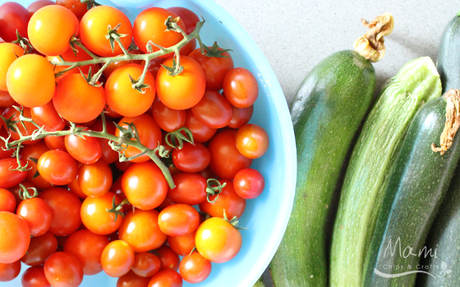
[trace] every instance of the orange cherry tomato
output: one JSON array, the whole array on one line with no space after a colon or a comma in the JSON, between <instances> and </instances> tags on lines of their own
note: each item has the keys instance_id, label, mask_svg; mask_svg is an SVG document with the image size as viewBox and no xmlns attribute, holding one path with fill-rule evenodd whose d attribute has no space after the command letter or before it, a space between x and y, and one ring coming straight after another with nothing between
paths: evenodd
<instances>
[{"instance_id":1,"label":"orange cherry tomato","mask_svg":"<svg viewBox=\"0 0 460 287\"><path fill-rule=\"evenodd\" d=\"M121 224L123 220L122 215L115 216L115 214L107 211L113 208L113 200L115 200L115 204L120 204L121 202L120 198L111 192L108 192L103 195L98 197L88 197L82 202L80 214L82 222L87 229L96 234L107 235L117 231Z\"/></svg>"},{"instance_id":2,"label":"orange cherry tomato","mask_svg":"<svg viewBox=\"0 0 460 287\"><path fill-rule=\"evenodd\" d=\"M8 91L7 86L6 79L8 70L12 63L19 57L24 56L24 50L19 46L15 44L9 43L0 43L0 91Z\"/></svg>"},{"instance_id":3,"label":"orange cherry tomato","mask_svg":"<svg viewBox=\"0 0 460 287\"><path fill-rule=\"evenodd\" d=\"M112 277L119 277L124 275L130 271L134 263L134 256L135 256L133 248L129 244L122 240L116 240L109 243L104 249L102 253L101 258L102 267L106 274Z\"/></svg>"},{"instance_id":4,"label":"orange cherry tomato","mask_svg":"<svg viewBox=\"0 0 460 287\"><path fill-rule=\"evenodd\" d=\"M255 124L246 124L238 129L236 136L236 146L239 152L245 157L253 159L258 158L265 154L268 148L269 144L269 140L267 132L261 127Z\"/></svg>"}]
</instances>

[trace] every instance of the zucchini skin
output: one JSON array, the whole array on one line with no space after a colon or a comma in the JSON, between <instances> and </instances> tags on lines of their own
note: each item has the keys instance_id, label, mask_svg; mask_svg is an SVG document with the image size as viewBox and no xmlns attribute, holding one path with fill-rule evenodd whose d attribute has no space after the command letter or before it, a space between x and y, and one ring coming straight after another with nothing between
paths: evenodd
<instances>
[{"instance_id":1,"label":"zucchini skin","mask_svg":"<svg viewBox=\"0 0 460 287\"><path fill-rule=\"evenodd\" d=\"M424 274L417 275L417 282L416 286L425 287L436 287L440 286L449 287L455 287L460 286L460 167L458 165L444 200L436 217L433 226L428 235L426 242L426 247L436 251L436 257L421 257L421 264L424 266L437 266L428 270L434 277Z\"/></svg>"},{"instance_id":2,"label":"zucchini skin","mask_svg":"<svg viewBox=\"0 0 460 287\"><path fill-rule=\"evenodd\" d=\"M375 270L385 273L396 274L416 270L420 260L419 253L423 248L427 235L452 178L455 168L460 157L459 136L455 137L451 147L443 156L431 150L431 143L439 144L439 138L443 130L446 119L446 101L443 96L428 101L418 112L412 122L403 141L394 165L390 173L382 205L366 262L364 286L414 286L416 274L414 273L394 278L385 278L376 274ZM396 243L399 238L401 240L401 257ZM395 270L389 270L390 266L402 266L403 269ZM396 249L395 255L390 255L389 246ZM418 256L408 255L410 250L406 247L412 248L412 253Z\"/></svg>"},{"instance_id":3,"label":"zucchini skin","mask_svg":"<svg viewBox=\"0 0 460 287\"><path fill-rule=\"evenodd\" d=\"M460 13L448 22L443 32L438 50L437 68L440 75L443 88L443 93L451 89L460 89L460 17Z\"/></svg>"},{"instance_id":4,"label":"zucchini skin","mask_svg":"<svg viewBox=\"0 0 460 287\"><path fill-rule=\"evenodd\" d=\"M318 287L327 286L327 266L325 236L325 226L331 200L346 156L355 135L370 106L375 88L375 71L371 63L356 52L346 50L331 55L315 66L302 83L291 108L291 113L296 138L298 171L295 197L293 208L287 228L282 241L271 263L271 273L276 287L290 286L295 287L313 286Z\"/></svg>"}]
</instances>

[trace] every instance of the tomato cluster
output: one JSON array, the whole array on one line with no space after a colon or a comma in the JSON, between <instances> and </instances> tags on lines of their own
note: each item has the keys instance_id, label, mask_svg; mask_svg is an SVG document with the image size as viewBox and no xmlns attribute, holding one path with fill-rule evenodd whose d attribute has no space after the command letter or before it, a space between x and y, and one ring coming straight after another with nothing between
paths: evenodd
<instances>
[{"instance_id":1,"label":"tomato cluster","mask_svg":"<svg viewBox=\"0 0 460 287\"><path fill-rule=\"evenodd\" d=\"M118 9L107 6L90 7L75 0L38 0L26 8L16 3L8 2L0 6L0 135L2 144L10 149L0 149L0 281L9 281L18 276L22 263L31 266L23 273L22 286L79 286L84 276L103 272L112 277L119 277L117 286L181 286L183 281L198 283L206 279L211 271L211 263L225 263L237 255L242 245L242 236L235 224L236 219L242 216L248 199L256 198L264 190L264 178L260 172L251 168L252 161L262 156L268 149L268 135L262 127L249 123L259 91L257 80L248 69L234 66L230 50L221 49L218 45L204 46L195 38L187 40L186 35L193 34L199 22L199 17L186 7L148 8L139 14L132 25L127 17ZM181 47L175 51L167 47Z\"/></svg>"}]
</instances>

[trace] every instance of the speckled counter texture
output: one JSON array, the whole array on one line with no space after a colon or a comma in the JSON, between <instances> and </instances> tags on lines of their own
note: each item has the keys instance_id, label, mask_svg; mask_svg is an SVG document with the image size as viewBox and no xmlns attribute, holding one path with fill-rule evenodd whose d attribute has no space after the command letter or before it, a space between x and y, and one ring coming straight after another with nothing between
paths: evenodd
<instances>
[{"instance_id":1,"label":"speckled counter texture","mask_svg":"<svg viewBox=\"0 0 460 287\"><path fill-rule=\"evenodd\" d=\"M411 0L366 1L362 0L345 1L333 0L322 1L302 0L213 0L231 14L243 27L254 40L265 56L273 69L284 92L287 102L290 103L303 79L313 66L333 52L353 48L353 43L355 39L365 33L367 29L360 23L362 18L371 21L377 16L385 12L389 12L394 16L395 26L392 34L385 41L386 53L383 59L374 65L377 77L377 93L384 81L396 74L402 65L410 60L424 56L430 56L436 63L437 49L441 34L449 20L460 10L460 2L452 0L419 1ZM272 286L268 280L264 280L268 286ZM268 279L265 273L264 279Z\"/></svg>"}]
</instances>

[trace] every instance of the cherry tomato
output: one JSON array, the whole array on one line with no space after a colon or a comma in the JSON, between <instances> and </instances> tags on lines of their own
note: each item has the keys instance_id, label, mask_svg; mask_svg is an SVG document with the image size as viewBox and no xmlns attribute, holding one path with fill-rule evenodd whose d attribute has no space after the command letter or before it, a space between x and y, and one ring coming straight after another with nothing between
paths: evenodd
<instances>
[{"instance_id":1,"label":"cherry tomato","mask_svg":"<svg viewBox=\"0 0 460 287\"><path fill-rule=\"evenodd\" d=\"M232 106L232 118L230 122L226 125L230 128L237 129L244 125L248 123L252 116L254 107L252 104L251 106L244 108L239 108Z\"/></svg>"},{"instance_id":2,"label":"cherry tomato","mask_svg":"<svg viewBox=\"0 0 460 287\"><path fill-rule=\"evenodd\" d=\"M66 252L56 252L49 257L46 261L44 265L44 271L46 278L50 284L54 287L76 287L80 285L83 279L83 269L80 262L76 257Z\"/></svg>"},{"instance_id":3,"label":"cherry tomato","mask_svg":"<svg viewBox=\"0 0 460 287\"><path fill-rule=\"evenodd\" d=\"M28 31L29 39L33 47L39 52L45 55L52 56L57 56L66 52L70 47L69 40L76 34L79 23L77 17L68 9L59 5L49 5L42 8L35 12L30 19L28 26Z\"/></svg>"},{"instance_id":4,"label":"cherry tomato","mask_svg":"<svg viewBox=\"0 0 460 287\"><path fill-rule=\"evenodd\" d=\"M36 11L45 6L51 5L55 5L56 3L50 0L37 0L33 2L27 7L27 9L30 14L31 17Z\"/></svg>"},{"instance_id":5,"label":"cherry tomato","mask_svg":"<svg viewBox=\"0 0 460 287\"><path fill-rule=\"evenodd\" d=\"M253 74L249 70L240 67L229 70L225 76L223 84L223 93L230 103L232 105L236 107L243 108L251 106L257 99L259 90L257 81Z\"/></svg>"},{"instance_id":6,"label":"cherry tomato","mask_svg":"<svg viewBox=\"0 0 460 287\"><path fill-rule=\"evenodd\" d=\"M40 175L47 181L55 185L65 185L69 183L77 176L78 172L78 165L75 159L68 153L64 151L58 150L50 150L43 153L38 160L37 167Z\"/></svg>"},{"instance_id":7,"label":"cherry tomato","mask_svg":"<svg viewBox=\"0 0 460 287\"><path fill-rule=\"evenodd\" d=\"M102 148L100 143L97 138L87 136L83 138L76 135L71 134L65 136L65 144L67 152L76 160L84 164L93 164L97 162L102 155Z\"/></svg>"},{"instance_id":8,"label":"cherry tomato","mask_svg":"<svg viewBox=\"0 0 460 287\"><path fill-rule=\"evenodd\" d=\"M184 256L188 254L192 251L195 246L195 239L196 231L193 232L184 236L168 236L167 241L170 247L177 255Z\"/></svg>"},{"instance_id":9,"label":"cherry tomato","mask_svg":"<svg viewBox=\"0 0 460 287\"><path fill-rule=\"evenodd\" d=\"M80 198L83 199L84 199L88 196L81 190L79 183L78 182L78 174L77 177L70 183L68 185L69 190L71 191Z\"/></svg>"},{"instance_id":10,"label":"cherry tomato","mask_svg":"<svg viewBox=\"0 0 460 287\"><path fill-rule=\"evenodd\" d=\"M0 211L13 212L15 211L16 207L16 201L15 197L9 190L2 188L0 188Z\"/></svg>"},{"instance_id":11,"label":"cherry tomato","mask_svg":"<svg viewBox=\"0 0 460 287\"><path fill-rule=\"evenodd\" d=\"M87 229L96 234L104 235L108 235L114 232L119 228L122 223L123 219L121 215L118 215L115 221L115 214L107 211L113 208L112 202L115 201L115 204L120 204L121 202L120 198L111 192L106 192L103 196L95 197L87 197L83 202L81 206L81 218L82 222Z\"/></svg>"},{"instance_id":12,"label":"cherry tomato","mask_svg":"<svg viewBox=\"0 0 460 287\"><path fill-rule=\"evenodd\" d=\"M20 159L27 161L28 166L30 169L27 173L26 179L38 189L44 189L51 188L52 184L47 181L38 173L37 164L38 160L42 154L49 150L44 141L40 141L32 145L27 145L20 149Z\"/></svg>"},{"instance_id":13,"label":"cherry tomato","mask_svg":"<svg viewBox=\"0 0 460 287\"><path fill-rule=\"evenodd\" d=\"M17 103L15 102L7 91L0 90L0 107L8 107L12 105L17 105Z\"/></svg>"},{"instance_id":14,"label":"cherry tomato","mask_svg":"<svg viewBox=\"0 0 460 287\"><path fill-rule=\"evenodd\" d=\"M236 136L236 146L239 152L244 156L253 159L258 158L265 154L268 148L269 144L269 140L267 132L261 127L255 124L246 124L238 129Z\"/></svg>"},{"instance_id":15,"label":"cherry tomato","mask_svg":"<svg viewBox=\"0 0 460 287\"><path fill-rule=\"evenodd\" d=\"M27 180L23 180L23 181L16 185L8 189L14 196L16 200L17 204L18 203L22 201L22 198L20 197L20 193L24 188L24 187L28 190L31 195L32 193L33 195L35 186L34 186L29 182Z\"/></svg>"},{"instance_id":16,"label":"cherry tomato","mask_svg":"<svg viewBox=\"0 0 460 287\"><path fill-rule=\"evenodd\" d=\"M196 230L200 222L200 217L198 213L194 208L189 205L185 204L174 204L167 207L160 212L158 220L158 224L162 232L169 236L183 236L191 233Z\"/></svg>"},{"instance_id":17,"label":"cherry tomato","mask_svg":"<svg viewBox=\"0 0 460 287\"><path fill-rule=\"evenodd\" d=\"M0 211L0 238L2 238L0 245L0 263L12 263L21 259L21 258L27 251L30 241L30 231L28 226L26 222L20 217L13 213L2 211Z\"/></svg>"},{"instance_id":18,"label":"cherry tomato","mask_svg":"<svg viewBox=\"0 0 460 287\"><path fill-rule=\"evenodd\" d=\"M26 270L23 274L21 280L22 286L25 287L52 287L46 278L44 271L44 267L42 266L34 266L36 267L31 267Z\"/></svg>"},{"instance_id":19,"label":"cherry tomato","mask_svg":"<svg viewBox=\"0 0 460 287\"><path fill-rule=\"evenodd\" d=\"M162 246L155 250L161 262L160 270L170 269L173 270L177 271L179 267L180 262L180 258L179 257L170 247L166 245L162 245Z\"/></svg>"},{"instance_id":20,"label":"cherry tomato","mask_svg":"<svg viewBox=\"0 0 460 287\"><path fill-rule=\"evenodd\" d=\"M55 90L55 81L53 67L44 57L34 54L28 54L17 59L11 64L6 77L7 87L12 98L18 103L26 107L33 107L42 106L49 102L53 97Z\"/></svg>"},{"instance_id":21,"label":"cherry tomato","mask_svg":"<svg viewBox=\"0 0 460 287\"><path fill-rule=\"evenodd\" d=\"M63 6L71 10L80 21L81 19L86 12L88 11L87 4L82 2L78 0L56 0L56 4Z\"/></svg>"},{"instance_id":22,"label":"cherry tomato","mask_svg":"<svg viewBox=\"0 0 460 287\"><path fill-rule=\"evenodd\" d=\"M205 201L199 205L201 211L209 214L214 217L224 217L224 210L226 215L230 220L234 217L240 218L245 210L246 204L246 200L238 196L235 192L233 186L232 181L228 180L220 180L220 182L223 186L225 184L221 192L217 195L210 196L209 198L211 202Z\"/></svg>"},{"instance_id":23,"label":"cherry tomato","mask_svg":"<svg viewBox=\"0 0 460 287\"><path fill-rule=\"evenodd\" d=\"M112 172L110 168L104 161L99 161L93 164L85 164L80 167L78 176L79 180L79 185L81 189L86 195L91 196L101 196L110 190L113 181Z\"/></svg>"},{"instance_id":24,"label":"cherry tomato","mask_svg":"<svg viewBox=\"0 0 460 287\"><path fill-rule=\"evenodd\" d=\"M214 136L210 141L208 147L211 155L210 168L219 178L228 179L233 179L236 173L241 169L250 167L252 163L252 160L242 155L238 150L236 146L236 130L223 130Z\"/></svg>"},{"instance_id":25,"label":"cherry tomato","mask_svg":"<svg viewBox=\"0 0 460 287\"><path fill-rule=\"evenodd\" d=\"M134 251L132 247L127 243L122 240L116 240L109 243L104 249L102 253L101 258L102 267L106 274L112 277L119 277L124 275L130 271L134 263Z\"/></svg>"},{"instance_id":26,"label":"cherry tomato","mask_svg":"<svg viewBox=\"0 0 460 287\"><path fill-rule=\"evenodd\" d=\"M11 42L17 39L16 31L23 37L28 38L27 30L27 26L30 18L30 15L26 8L20 4L15 2L6 2L0 6L0 25L2 32L1 37L7 42Z\"/></svg>"},{"instance_id":27,"label":"cherry tomato","mask_svg":"<svg viewBox=\"0 0 460 287\"><path fill-rule=\"evenodd\" d=\"M150 41L157 45L165 48L170 47L180 42L183 38L182 34L174 31L168 31L165 22L168 17L177 18L177 15L172 12L160 7L152 7L146 9L139 13L134 22L133 27L133 37L136 44L144 53L148 53L147 45ZM185 31L186 27L182 20L179 19L177 23L180 28ZM154 52L160 49L154 45L151 45Z\"/></svg>"},{"instance_id":28,"label":"cherry tomato","mask_svg":"<svg viewBox=\"0 0 460 287\"><path fill-rule=\"evenodd\" d=\"M35 197L33 198L27 199L20 202L16 210L16 214L25 220L28 225L32 236L39 236L45 234L49 229L51 225L52 219L52 212L50 207L45 203L43 199Z\"/></svg>"},{"instance_id":29,"label":"cherry tomato","mask_svg":"<svg viewBox=\"0 0 460 287\"><path fill-rule=\"evenodd\" d=\"M14 149L6 150L2 149L4 148L0 148L0 159L9 158L13 156ZM0 136L4 138L8 138L9 134L3 129L2 124L4 122L0 121Z\"/></svg>"},{"instance_id":30,"label":"cherry tomato","mask_svg":"<svg viewBox=\"0 0 460 287\"><path fill-rule=\"evenodd\" d=\"M192 133L195 142L203 143L211 139L215 134L217 130L218 129L214 129L207 126L198 119L191 111L192 110L187 110L186 115L186 120L184 126L188 128Z\"/></svg>"},{"instance_id":31,"label":"cherry tomato","mask_svg":"<svg viewBox=\"0 0 460 287\"><path fill-rule=\"evenodd\" d=\"M119 238L129 244L133 248L135 252L145 252L160 247L166 240L166 235L160 230L159 226L158 211L154 210L136 210L128 213L125 217L119 229Z\"/></svg>"},{"instance_id":32,"label":"cherry tomato","mask_svg":"<svg viewBox=\"0 0 460 287\"><path fill-rule=\"evenodd\" d=\"M106 37L108 26L110 25L112 29L119 25L118 33L126 35L125 37L121 37L120 40L122 44L126 49L130 46L132 37L132 27L129 19L123 12L113 7L104 5L95 7L86 12L82 18L80 24L80 36L83 43L88 49L98 55L106 57L115 56L121 54L122 50L119 45L115 43L113 51L109 41Z\"/></svg>"},{"instance_id":33,"label":"cherry tomato","mask_svg":"<svg viewBox=\"0 0 460 287\"><path fill-rule=\"evenodd\" d=\"M0 282L6 282L11 281L16 278L19 274L21 269L21 264L20 260L15 262L9 263L0 263Z\"/></svg>"},{"instance_id":34,"label":"cherry tomato","mask_svg":"<svg viewBox=\"0 0 460 287\"><path fill-rule=\"evenodd\" d=\"M109 144L109 140L101 138L98 138L99 141L101 146L102 152L102 154L100 160L105 162L105 163L109 164L113 163L119 159L119 154L111 148ZM103 126L102 125L102 120L98 117L95 122L89 127L90 130L97 131L102 131ZM111 121L107 121L106 124L106 131L110 134L115 135L116 128L113 122Z\"/></svg>"},{"instance_id":35,"label":"cherry tomato","mask_svg":"<svg viewBox=\"0 0 460 287\"><path fill-rule=\"evenodd\" d=\"M70 67L68 66L56 65L63 60L67 62L74 62L85 61L93 59L88 53L79 46L75 46L76 52L72 49L68 49L66 52L59 56L47 56L47 58L55 67L54 73L58 73ZM69 74L80 74L80 70L85 75L89 74L90 68L93 75L99 70L99 64L94 64L92 65L87 65L72 69L66 72L62 75L56 78L57 83L65 76Z\"/></svg>"},{"instance_id":36,"label":"cherry tomato","mask_svg":"<svg viewBox=\"0 0 460 287\"><path fill-rule=\"evenodd\" d=\"M155 79L151 73L147 72L143 83L150 86L142 90L142 93L132 87L131 79L138 80L143 71L143 67L137 64L127 64L113 71L107 80L105 87L107 98L107 104L117 113L123 116L132 117L140 116L148 110L152 104L155 97L156 86L155 85Z\"/></svg>"},{"instance_id":37,"label":"cherry tomato","mask_svg":"<svg viewBox=\"0 0 460 287\"><path fill-rule=\"evenodd\" d=\"M156 88L158 96L162 103L171 109L182 110L189 109L198 103L203 97L205 90L206 81L204 72L198 62L187 56L181 56L180 63L184 70L179 74L174 76L168 74L168 71L163 67L160 68L157 75L156 84ZM167 58L162 65L172 67L173 65L173 58Z\"/></svg>"},{"instance_id":38,"label":"cherry tomato","mask_svg":"<svg viewBox=\"0 0 460 287\"><path fill-rule=\"evenodd\" d=\"M207 47L213 52L208 52L208 50L204 50L204 54L201 53L201 48L197 48L188 55L199 62L203 69L205 73L206 77L206 87L208 90L212 90L216 91L221 90L223 86L224 78L226 76L227 72L234 68L234 64L231 55L223 49L219 48L214 51L212 47Z\"/></svg>"},{"instance_id":39,"label":"cherry tomato","mask_svg":"<svg viewBox=\"0 0 460 287\"><path fill-rule=\"evenodd\" d=\"M217 217L213 217L202 223L198 228L195 239L197 251L205 258L216 263L224 263L234 258L238 253L241 248L242 242L242 237L239 231L227 221L222 218Z\"/></svg>"},{"instance_id":40,"label":"cherry tomato","mask_svg":"<svg viewBox=\"0 0 460 287\"><path fill-rule=\"evenodd\" d=\"M106 78L108 78L112 73L114 71L124 65L129 64L138 64L142 66L144 66L144 61L140 60L129 60L125 61L118 61L112 62L104 69L103 73ZM142 51L138 50L129 50L128 53L131 54L142 54ZM123 56L123 54L122 54L118 56Z\"/></svg>"},{"instance_id":41,"label":"cherry tomato","mask_svg":"<svg viewBox=\"0 0 460 287\"><path fill-rule=\"evenodd\" d=\"M70 74L63 77L58 83L58 88L56 94L53 99L53 103L56 110L64 119L76 123L86 123L98 117L105 107L105 92L103 87L96 87L89 85L83 77L79 74ZM68 104L72 102L72 106Z\"/></svg>"},{"instance_id":42,"label":"cherry tomato","mask_svg":"<svg viewBox=\"0 0 460 287\"><path fill-rule=\"evenodd\" d=\"M160 259L155 255L151 253L147 252L143 252L145 253L138 253L135 255L134 262L132 269L132 270L137 276L146 277L150 277L157 273L160 269L161 263Z\"/></svg>"},{"instance_id":43,"label":"cherry tomato","mask_svg":"<svg viewBox=\"0 0 460 287\"><path fill-rule=\"evenodd\" d=\"M9 43L0 43L0 90L7 91L7 86L6 79L8 70L12 63L19 57L24 56L24 50L19 46L15 44Z\"/></svg>"},{"instance_id":44,"label":"cherry tomato","mask_svg":"<svg viewBox=\"0 0 460 287\"><path fill-rule=\"evenodd\" d=\"M201 255L197 252L193 252L192 254L187 254L182 260L180 264L179 271L182 278L186 281L190 283L198 283L202 282L210 275L211 271L211 262L207 260Z\"/></svg>"},{"instance_id":45,"label":"cherry tomato","mask_svg":"<svg viewBox=\"0 0 460 287\"><path fill-rule=\"evenodd\" d=\"M147 287L150 280L150 277L143 277L136 275L133 271L129 271L129 272L122 276L118 278L116 287Z\"/></svg>"},{"instance_id":46,"label":"cherry tomato","mask_svg":"<svg viewBox=\"0 0 460 287\"><path fill-rule=\"evenodd\" d=\"M171 7L166 9L176 14L184 23L186 27L186 28L185 32L188 34L192 33L195 29L196 28L196 24L200 21L199 17L192 11L186 8L182 7ZM197 42L196 39L193 39L183 47L182 47L180 51L181 55L189 55L196 47Z\"/></svg>"},{"instance_id":47,"label":"cherry tomato","mask_svg":"<svg viewBox=\"0 0 460 287\"><path fill-rule=\"evenodd\" d=\"M123 175L122 180L122 189L128 200L134 207L144 210L150 210L159 206L165 198L168 190L168 184L161 171L154 162L148 161L150 162L136 163L129 167Z\"/></svg>"},{"instance_id":48,"label":"cherry tomato","mask_svg":"<svg viewBox=\"0 0 460 287\"><path fill-rule=\"evenodd\" d=\"M231 121L232 117L232 110L231 106L226 98L219 93L211 90L207 90L204 95L200 102L191 108L192 113L202 122L209 127L216 129L225 127Z\"/></svg>"},{"instance_id":49,"label":"cherry tomato","mask_svg":"<svg viewBox=\"0 0 460 287\"><path fill-rule=\"evenodd\" d=\"M236 193L241 197L247 199L252 199L258 197L263 191L265 184L264 177L260 172L255 169L247 168L248 169L243 169L238 172L235 176L233 182L233 186Z\"/></svg>"},{"instance_id":50,"label":"cherry tomato","mask_svg":"<svg viewBox=\"0 0 460 287\"><path fill-rule=\"evenodd\" d=\"M169 269L165 269L160 271L151 278L149 282L148 287L181 287L183 283L182 277L181 277L177 271Z\"/></svg>"},{"instance_id":51,"label":"cherry tomato","mask_svg":"<svg viewBox=\"0 0 460 287\"><path fill-rule=\"evenodd\" d=\"M82 229L77 231L69 236L64 246L64 251L75 256L79 260L81 264L83 269L84 275L94 275L99 273L103 270L101 263L101 256L104 249L109 243L109 239L103 235L98 235L93 233L86 229Z\"/></svg>"},{"instance_id":52,"label":"cherry tomato","mask_svg":"<svg viewBox=\"0 0 460 287\"><path fill-rule=\"evenodd\" d=\"M22 262L30 266L37 266L41 265L45 262L47 258L57 250L58 246L58 242L55 236L49 232L48 232L40 236L35 236L31 238L29 246L27 251L25 255L21 259Z\"/></svg>"},{"instance_id":53,"label":"cherry tomato","mask_svg":"<svg viewBox=\"0 0 460 287\"><path fill-rule=\"evenodd\" d=\"M155 149L162 140L162 134L161 130L158 126L153 118L147 114L143 114L136 117L125 117L120 120L118 124L124 128L128 130L129 124L133 124L137 129L134 131L142 144L150 149ZM128 146L125 151L125 157L131 157L137 155L141 153L139 149L135 147ZM149 161L150 159L148 155L143 155L133 159L132 162L137 163ZM122 132L116 128L115 135L119 137L122 136Z\"/></svg>"},{"instance_id":54,"label":"cherry tomato","mask_svg":"<svg viewBox=\"0 0 460 287\"><path fill-rule=\"evenodd\" d=\"M50 150L55 150L53 149L59 150L66 151L65 144L65 137L59 136L45 136L44 140L45 142L45 143Z\"/></svg>"},{"instance_id":55,"label":"cherry tomato","mask_svg":"<svg viewBox=\"0 0 460 287\"><path fill-rule=\"evenodd\" d=\"M176 186L168 191L168 195L174 202L186 204L190 205L194 205L199 204L206 201L207 193L206 194L207 183L206 178L199 174L195 173L188 173L180 172L172 176L173 180Z\"/></svg>"},{"instance_id":56,"label":"cherry tomato","mask_svg":"<svg viewBox=\"0 0 460 287\"><path fill-rule=\"evenodd\" d=\"M186 172L192 173L199 172L205 169L209 164L211 160L209 150L203 144L199 143L192 144L188 143L184 143L183 149L174 149L172 153L172 157L173 163L179 170Z\"/></svg>"},{"instance_id":57,"label":"cherry tomato","mask_svg":"<svg viewBox=\"0 0 460 287\"><path fill-rule=\"evenodd\" d=\"M52 100L43 106L31 108L30 111L32 119L40 126L44 127L45 131L57 131L62 130L65 126L65 121L57 112L54 106Z\"/></svg>"},{"instance_id":58,"label":"cherry tomato","mask_svg":"<svg viewBox=\"0 0 460 287\"><path fill-rule=\"evenodd\" d=\"M18 168L18 164L16 158L5 158L0 160L0 188L9 188L19 184L25 179L27 175L27 171L22 171L12 170ZM21 166L25 166L26 161L20 160Z\"/></svg>"},{"instance_id":59,"label":"cherry tomato","mask_svg":"<svg viewBox=\"0 0 460 287\"><path fill-rule=\"evenodd\" d=\"M56 236L66 236L71 234L79 228L82 222L80 218L80 212L81 202L77 196L69 190L57 187L55 187L43 191L39 194L39 198L43 199L51 209L52 213L52 222L49 231Z\"/></svg>"},{"instance_id":60,"label":"cherry tomato","mask_svg":"<svg viewBox=\"0 0 460 287\"><path fill-rule=\"evenodd\" d=\"M21 136L19 135L21 134L24 136L28 136L32 135L34 131L38 129L33 123L29 122L22 122L25 124L17 123L14 125L14 129L10 128L9 131L13 140L19 140ZM13 106L3 109L5 110L1 113L5 119L10 119L13 121L19 121L20 111L16 110ZM24 117L31 118L31 113L29 108L23 108L22 112ZM28 140L21 143L24 145L30 145L35 143L40 140Z\"/></svg>"},{"instance_id":61,"label":"cherry tomato","mask_svg":"<svg viewBox=\"0 0 460 287\"><path fill-rule=\"evenodd\" d=\"M167 132L172 132L180 128L184 125L186 117L186 112L183 110L176 110L169 108L162 103L157 97L153 103L152 110L152 114L155 121L161 129Z\"/></svg>"}]
</instances>

